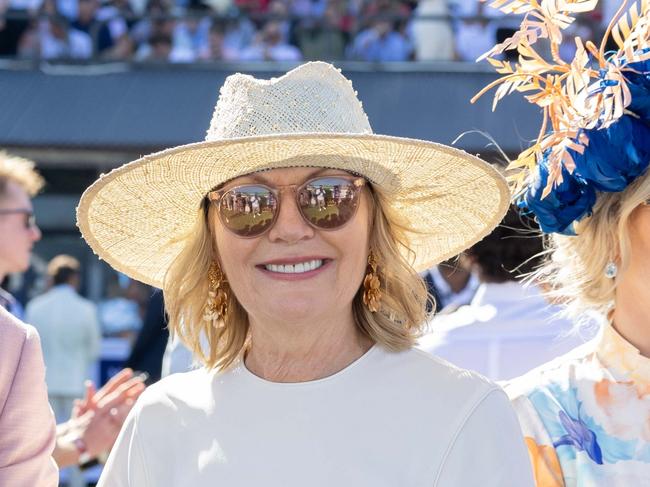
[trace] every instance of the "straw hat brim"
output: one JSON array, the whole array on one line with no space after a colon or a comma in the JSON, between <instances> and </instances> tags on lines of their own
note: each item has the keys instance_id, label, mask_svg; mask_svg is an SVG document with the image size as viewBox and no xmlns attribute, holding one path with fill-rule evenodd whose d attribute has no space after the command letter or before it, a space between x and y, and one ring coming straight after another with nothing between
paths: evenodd
<instances>
[{"instance_id":1,"label":"straw hat brim","mask_svg":"<svg viewBox=\"0 0 650 487\"><path fill-rule=\"evenodd\" d=\"M510 195L505 181L496 169L476 157L454 148L430 142L382 135L317 133L313 134L281 134L188 144L149 155L118 168L100 178L84 192L77 209L77 219L82 235L97 255L117 270L135 279L161 288L167 270L182 248L184 238L195 223L203 199L210 190L235 177L267 169L310 166L341 169L362 175L385 192L392 206L405 217L414 232L409 234L409 246L416 254L412 266L419 272L457 254L486 236L502 219L508 207Z\"/></svg>"}]
</instances>

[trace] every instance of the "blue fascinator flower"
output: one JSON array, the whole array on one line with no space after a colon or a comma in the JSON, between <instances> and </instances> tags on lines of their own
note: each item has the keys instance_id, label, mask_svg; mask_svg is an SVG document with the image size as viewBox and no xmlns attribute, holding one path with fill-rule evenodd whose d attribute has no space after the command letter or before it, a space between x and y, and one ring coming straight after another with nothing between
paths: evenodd
<instances>
[{"instance_id":1,"label":"blue fascinator flower","mask_svg":"<svg viewBox=\"0 0 650 487\"><path fill-rule=\"evenodd\" d=\"M494 87L499 86L494 99L494 106L507 94L517 91L537 94L525 96L527 100L543 109L543 129L532 148L508 167L519 171L512 178L518 193L518 205L534 214L545 233L573 234L573 223L590 213L600 192L620 192L648 170L650 162L650 59L645 59L650 50L644 24L636 21L650 19L647 9L639 13L636 3L625 12L618 12L617 16L627 27L620 29L616 41L621 48L607 53L597 51L576 37L576 54L568 71L565 63L558 64L556 59L549 60L533 46L540 36L529 36L530 25L524 21L516 34L498 44L479 59L486 59L503 76L488 85L473 98L472 102ZM541 2L530 2L530 13L545 23L561 30L567 21L573 21L577 11L565 2L551 13ZM520 56L519 63L504 62L496 56L515 48ZM507 2L496 2L492 5L506 14L512 14L512 5ZM549 68L544 70L545 78L540 79L539 62L527 62L530 57L541 60ZM560 39L550 39L551 52L559 52ZM605 45L611 32L609 28L600 45ZM594 10L595 2L580 12ZM558 168L559 174L554 170L549 175L549 167ZM536 79L535 83L523 85L531 79ZM544 189L551 191L542 199ZM541 148L549 151L539 156ZM522 181L528 185L521 191ZM538 157L531 161L531 152ZM573 150L577 145L581 152Z\"/></svg>"},{"instance_id":2,"label":"blue fascinator flower","mask_svg":"<svg viewBox=\"0 0 650 487\"><path fill-rule=\"evenodd\" d=\"M548 233L560 233L568 235L575 235L572 224L591 212L596 200L596 191L583 180L574 174L570 174L563 166L562 171L563 182L552 190L546 197L542 198L543 191L547 184L548 174L547 153L538 164L536 177L518 202L518 207L526 209L534 214L543 232Z\"/></svg>"},{"instance_id":3,"label":"blue fascinator flower","mask_svg":"<svg viewBox=\"0 0 650 487\"><path fill-rule=\"evenodd\" d=\"M574 174L583 179L597 190L607 192L616 192L623 191L630 183L647 169L650 162L650 127L646 121L637 119L629 115L624 115L606 129L594 129L584 131L590 140L582 155L574 151L569 151L575 162L575 169Z\"/></svg>"},{"instance_id":4,"label":"blue fascinator flower","mask_svg":"<svg viewBox=\"0 0 650 487\"><path fill-rule=\"evenodd\" d=\"M625 70L624 73L632 99L630 104L627 109L639 116L641 119L650 120L650 60L645 60L640 62L630 63L627 67L634 71Z\"/></svg>"}]
</instances>

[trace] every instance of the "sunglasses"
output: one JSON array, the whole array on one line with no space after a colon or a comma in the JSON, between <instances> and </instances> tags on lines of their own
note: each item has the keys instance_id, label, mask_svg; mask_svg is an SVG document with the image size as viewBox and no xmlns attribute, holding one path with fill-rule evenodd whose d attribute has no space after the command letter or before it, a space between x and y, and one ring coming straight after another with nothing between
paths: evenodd
<instances>
[{"instance_id":1,"label":"sunglasses","mask_svg":"<svg viewBox=\"0 0 650 487\"><path fill-rule=\"evenodd\" d=\"M32 210L24 209L0 209L0 215L23 214L25 218L24 221L24 225L26 229L36 228L36 221L35 216Z\"/></svg>"},{"instance_id":2,"label":"sunglasses","mask_svg":"<svg viewBox=\"0 0 650 487\"><path fill-rule=\"evenodd\" d=\"M207 197L217 208L220 220L227 229L239 237L247 238L258 237L272 228L280 211L280 195L286 189L294 190L296 205L306 223L319 230L335 230L341 228L353 218L359 205L361 190L367 181L359 176L318 176L299 185L289 185L272 187L264 184L253 183L222 190L216 190L208 193Z\"/></svg>"}]
</instances>

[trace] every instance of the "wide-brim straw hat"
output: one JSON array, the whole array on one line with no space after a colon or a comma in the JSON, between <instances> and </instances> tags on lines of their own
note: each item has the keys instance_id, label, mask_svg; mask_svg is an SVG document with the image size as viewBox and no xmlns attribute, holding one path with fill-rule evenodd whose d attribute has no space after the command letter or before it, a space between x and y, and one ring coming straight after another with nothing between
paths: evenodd
<instances>
[{"instance_id":1,"label":"wide-brim straw hat","mask_svg":"<svg viewBox=\"0 0 650 487\"><path fill-rule=\"evenodd\" d=\"M262 80L241 74L230 75L223 85L205 141L181 146L148 155L118 168L100 178L83 193L77 211L78 225L83 236L96 254L117 270L145 283L161 288L167 270L184 245L183 240L200 216L201 202L210 190L236 177L268 169L309 166L339 169L361 175L387 195L389 204L403 216L413 231L408 233L408 246L415 252L413 267L419 272L459 253L485 236L499 223L507 209L510 195L505 181L498 171L480 159L457 149L432 142L374 134L351 83L332 64L312 62L300 66L279 78Z\"/></svg>"}]
</instances>

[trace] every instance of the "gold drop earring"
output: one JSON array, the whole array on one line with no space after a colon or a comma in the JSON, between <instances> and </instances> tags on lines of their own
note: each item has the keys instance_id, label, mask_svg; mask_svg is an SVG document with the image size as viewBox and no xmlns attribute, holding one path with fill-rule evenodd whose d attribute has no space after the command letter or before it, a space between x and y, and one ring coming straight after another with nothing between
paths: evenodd
<instances>
[{"instance_id":1,"label":"gold drop earring","mask_svg":"<svg viewBox=\"0 0 650 487\"><path fill-rule=\"evenodd\" d=\"M225 319L228 312L228 294L226 290L226 286L227 282L217 262L212 262L208 271L208 295L205 306L203 316L203 320L212 322L216 326L218 321Z\"/></svg>"},{"instance_id":2,"label":"gold drop earring","mask_svg":"<svg viewBox=\"0 0 650 487\"><path fill-rule=\"evenodd\" d=\"M377 260L373 250L370 250L368 258L368 270L363 282L364 289L363 298L364 303L371 312L376 312L380 309L381 295L381 289L380 291L381 282L379 276Z\"/></svg>"}]
</instances>

